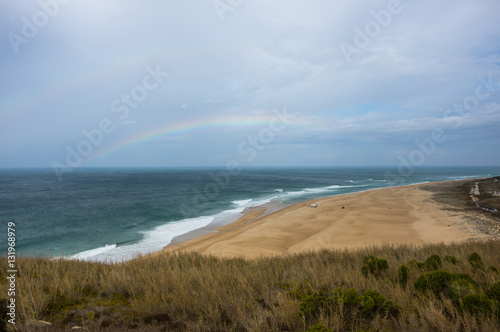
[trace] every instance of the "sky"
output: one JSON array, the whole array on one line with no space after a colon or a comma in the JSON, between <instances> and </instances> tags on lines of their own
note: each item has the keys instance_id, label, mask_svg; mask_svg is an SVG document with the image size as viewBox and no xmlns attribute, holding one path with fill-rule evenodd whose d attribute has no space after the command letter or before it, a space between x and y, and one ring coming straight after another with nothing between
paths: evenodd
<instances>
[{"instance_id":1,"label":"sky","mask_svg":"<svg viewBox=\"0 0 500 332\"><path fill-rule=\"evenodd\" d=\"M0 0L0 167L46 167L61 171L84 167L183 167L239 165L246 166L393 166L405 164L416 166L500 166L500 2L496 0L472 1L396 1L201 0L197 1L67 0L13 1Z\"/></svg>"}]
</instances>

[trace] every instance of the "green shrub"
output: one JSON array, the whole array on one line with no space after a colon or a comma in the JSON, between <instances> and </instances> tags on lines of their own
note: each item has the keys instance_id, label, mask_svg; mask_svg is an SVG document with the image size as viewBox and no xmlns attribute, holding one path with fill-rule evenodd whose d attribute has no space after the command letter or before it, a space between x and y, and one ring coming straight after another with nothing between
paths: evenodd
<instances>
[{"instance_id":1,"label":"green shrub","mask_svg":"<svg viewBox=\"0 0 500 332\"><path fill-rule=\"evenodd\" d=\"M499 270L495 267L494 266L490 266L490 270L495 273L498 274L499 274Z\"/></svg>"},{"instance_id":2,"label":"green shrub","mask_svg":"<svg viewBox=\"0 0 500 332\"><path fill-rule=\"evenodd\" d=\"M484 268L484 264L481 257L478 253L474 252L468 257L469 262L474 269L482 269Z\"/></svg>"},{"instance_id":3,"label":"green shrub","mask_svg":"<svg viewBox=\"0 0 500 332\"><path fill-rule=\"evenodd\" d=\"M500 282L497 282L491 286L485 293L489 298L493 300L500 301Z\"/></svg>"},{"instance_id":4,"label":"green shrub","mask_svg":"<svg viewBox=\"0 0 500 332\"><path fill-rule=\"evenodd\" d=\"M318 292L303 296L302 300L299 307L299 316L306 320L316 319L322 311L326 312L337 309L341 309L344 316L349 320L361 318L370 319L381 312L384 316L393 315L398 311L398 307L394 305L391 301L386 301L386 297L376 290L366 290L361 297L356 288L350 288L346 290L340 288L330 294L324 288Z\"/></svg>"},{"instance_id":5,"label":"green shrub","mask_svg":"<svg viewBox=\"0 0 500 332\"><path fill-rule=\"evenodd\" d=\"M471 277L465 274L451 273L439 270L438 271L428 272L420 276L414 284L415 288L419 291L424 292L428 290L437 295L441 294L454 301L458 301L460 297L468 293L472 287L477 287L477 285Z\"/></svg>"},{"instance_id":6,"label":"green shrub","mask_svg":"<svg viewBox=\"0 0 500 332\"><path fill-rule=\"evenodd\" d=\"M410 275L409 269L407 266L403 265L402 264L398 270L398 280L402 287L405 288L409 279L409 273Z\"/></svg>"},{"instance_id":7,"label":"green shrub","mask_svg":"<svg viewBox=\"0 0 500 332\"><path fill-rule=\"evenodd\" d=\"M373 256L365 256L363 262L364 264L362 268L362 272L365 277L367 277L369 273L373 274L377 277L381 275L381 273L389 268L387 260L377 258Z\"/></svg>"},{"instance_id":8,"label":"green shrub","mask_svg":"<svg viewBox=\"0 0 500 332\"><path fill-rule=\"evenodd\" d=\"M428 271L433 271L437 270L442 267L442 261L439 255L431 255L423 263L425 267Z\"/></svg>"},{"instance_id":9,"label":"green shrub","mask_svg":"<svg viewBox=\"0 0 500 332\"><path fill-rule=\"evenodd\" d=\"M476 295L466 295L463 300L463 305L464 309L471 313L475 315L489 315L493 312L493 308L494 304L492 300L489 299L487 295L481 294Z\"/></svg>"},{"instance_id":10,"label":"green shrub","mask_svg":"<svg viewBox=\"0 0 500 332\"><path fill-rule=\"evenodd\" d=\"M386 299L379 291L367 290L363 293L363 296L362 298L363 302L362 308L363 312L375 312L382 307L386 300Z\"/></svg>"},{"instance_id":11,"label":"green shrub","mask_svg":"<svg viewBox=\"0 0 500 332\"><path fill-rule=\"evenodd\" d=\"M454 273L452 281L449 289L446 293L447 297L451 299L455 304L461 298L465 295L471 292L476 292L478 289L478 285L470 276L466 274L462 274Z\"/></svg>"},{"instance_id":12,"label":"green shrub","mask_svg":"<svg viewBox=\"0 0 500 332\"><path fill-rule=\"evenodd\" d=\"M386 301L386 297L377 290L366 290L361 297L355 288L350 288L346 290L339 289L334 292L333 301L335 304L335 308L339 309L342 308L344 330L351 330L351 324L356 321L370 322L375 316L380 315L381 318L396 317L399 312L399 307L391 301Z\"/></svg>"},{"instance_id":13,"label":"green shrub","mask_svg":"<svg viewBox=\"0 0 500 332\"><path fill-rule=\"evenodd\" d=\"M417 290L423 292L430 289L433 293L438 294L448 287L450 285L452 278L452 274L448 272L444 271L433 271L435 272L425 273L419 277L417 281L415 281L414 285Z\"/></svg>"},{"instance_id":14,"label":"green shrub","mask_svg":"<svg viewBox=\"0 0 500 332\"><path fill-rule=\"evenodd\" d=\"M445 256L444 260L445 260L453 264L454 265L456 265L459 261L455 256L451 255L446 255L448 256Z\"/></svg>"},{"instance_id":15,"label":"green shrub","mask_svg":"<svg viewBox=\"0 0 500 332\"><path fill-rule=\"evenodd\" d=\"M342 300L344 306L346 305L350 306L355 307L361 304L362 299L357 290L353 287L348 289L344 292L343 291Z\"/></svg>"},{"instance_id":16,"label":"green shrub","mask_svg":"<svg viewBox=\"0 0 500 332\"><path fill-rule=\"evenodd\" d=\"M429 256L423 263L416 260L412 260L408 262L409 265L420 269L424 269L428 271L433 271L437 270L442 267L442 261L439 255L434 254L430 256Z\"/></svg>"},{"instance_id":17,"label":"green shrub","mask_svg":"<svg viewBox=\"0 0 500 332\"><path fill-rule=\"evenodd\" d=\"M321 311L328 307L330 307L332 304L331 298L328 297L325 290L320 290L320 292L304 296L299 308L299 314L303 319L308 320L317 317Z\"/></svg>"}]
</instances>

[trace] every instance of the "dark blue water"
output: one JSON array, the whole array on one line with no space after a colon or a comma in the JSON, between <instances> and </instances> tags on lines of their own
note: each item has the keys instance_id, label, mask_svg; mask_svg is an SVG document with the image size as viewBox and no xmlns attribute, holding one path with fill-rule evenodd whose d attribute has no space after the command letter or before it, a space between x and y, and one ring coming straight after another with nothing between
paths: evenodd
<instances>
[{"instance_id":1,"label":"dark blue water","mask_svg":"<svg viewBox=\"0 0 500 332\"><path fill-rule=\"evenodd\" d=\"M0 251L7 248L6 223L13 220L16 225L16 250L21 254L62 255L94 260L110 260L131 259L135 254L157 251L169 243L174 237L215 222L235 220L245 208L272 202L290 204L310 199L355 192L384 187L436 181L500 175L500 167L426 167L400 173L396 168L365 168L298 169L279 168L265 169L245 169L232 173L224 169L79 169L65 175L64 180L60 183L51 169L0 169L0 220L5 236L0 235Z\"/></svg>"}]
</instances>

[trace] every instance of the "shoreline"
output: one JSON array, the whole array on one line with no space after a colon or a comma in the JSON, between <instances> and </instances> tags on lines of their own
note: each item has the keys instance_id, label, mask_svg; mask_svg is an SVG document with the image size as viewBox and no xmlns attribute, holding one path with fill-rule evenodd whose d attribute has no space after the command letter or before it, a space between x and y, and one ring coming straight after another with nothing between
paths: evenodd
<instances>
[{"instance_id":1,"label":"shoreline","mask_svg":"<svg viewBox=\"0 0 500 332\"><path fill-rule=\"evenodd\" d=\"M326 197L297 203L271 212L265 206L258 206L248 209L242 217L235 221L214 230L205 228L205 233L200 236L185 236L174 240L160 251L152 255L168 252L193 251L203 254L225 257L257 258L267 256L278 256L314 250L329 249L353 249L376 245L386 245L440 243L449 243L492 238L491 234L487 234L478 230L464 219L464 215L446 211L444 205L432 200L433 193L422 188L426 186L455 183L465 183L483 178L465 179L431 182L392 187L371 189L354 193ZM310 207L311 204L318 204L316 208Z\"/></svg>"},{"instance_id":2,"label":"shoreline","mask_svg":"<svg viewBox=\"0 0 500 332\"><path fill-rule=\"evenodd\" d=\"M256 210L263 210L263 211L259 218L278 211L294 204L287 204L279 202L267 202L267 203L255 206L245 208L241 213L240 211L240 216L232 219L232 221L227 222L213 222L206 226L175 236L169 244L164 247L165 248L189 241L203 236L209 234L216 232L236 222L241 219L247 219L247 215L251 213Z\"/></svg>"},{"instance_id":3,"label":"shoreline","mask_svg":"<svg viewBox=\"0 0 500 332\"><path fill-rule=\"evenodd\" d=\"M311 201L312 202L321 199L336 197L354 194L376 190L385 189L404 187L434 183L460 181L465 181L469 179L457 179L453 180L416 183L408 185L396 186L392 187L372 188L354 192L322 197L314 199L310 199L294 203L287 204L282 202L271 201L264 204L246 208L241 213L240 211L241 216L229 222L213 222L206 226L175 236L170 243L166 245L163 249L179 245L185 242L196 239L209 234L220 232L220 229L237 222L241 219L246 219L246 215L256 209L265 209L264 213L259 218L282 210L291 206ZM471 180L478 179L483 179L481 178L470 178ZM155 255L156 252L150 253Z\"/></svg>"}]
</instances>

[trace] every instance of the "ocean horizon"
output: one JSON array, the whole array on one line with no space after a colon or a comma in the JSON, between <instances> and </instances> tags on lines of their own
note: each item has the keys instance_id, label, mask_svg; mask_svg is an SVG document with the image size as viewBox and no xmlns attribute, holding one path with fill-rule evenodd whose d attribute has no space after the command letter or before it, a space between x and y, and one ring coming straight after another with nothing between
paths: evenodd
<instances>
[{"instance_id":1,"label":"ocean horizon","mask_svg":"<svg viewBox=\"0 0 500 332\"><path fill-rule=\"evenodd\" d=\"M236 169L210 167L184 168L80 168L66 174L63 181L59 181L52 169L0 169L0 219L5 224L13 220L16 225L16 250L18 255L41 255L47 257L63 257L94 261L121 261L158 251L172 242L174 238L202 228L219 226L237 220L246 209L266 204L274 204L281 207L308 200L381 188L431 182L496 176L500 175L500 167L448 167L441 166L404 169L393 167L342 167L320 168L260 167ZM0 241L0 248L6 251L7 241L3 237Z\"/></svg>"}]
</instances>

